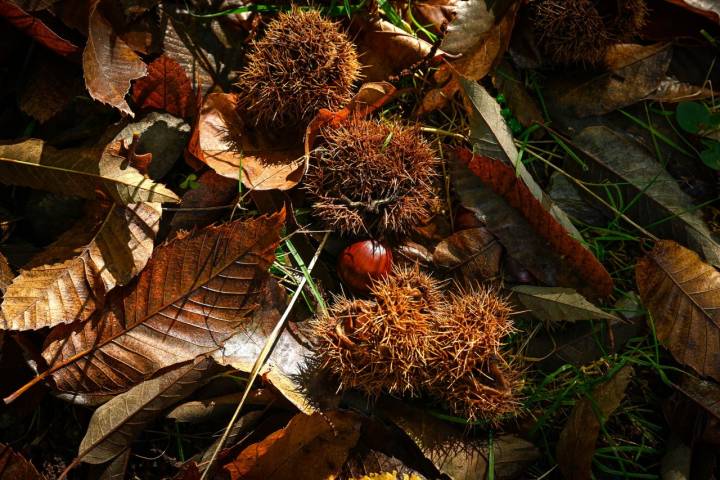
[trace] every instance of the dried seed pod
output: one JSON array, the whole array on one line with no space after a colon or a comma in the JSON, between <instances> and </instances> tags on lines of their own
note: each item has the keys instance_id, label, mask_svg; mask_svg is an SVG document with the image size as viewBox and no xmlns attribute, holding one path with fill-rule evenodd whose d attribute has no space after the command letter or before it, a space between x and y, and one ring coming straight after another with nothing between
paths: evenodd
<instances>
[{"instance_id":1,"label":"dried seed pod","mask_svg":"<svg viewBox=\"0 0 720 480\"><path fill-rule=\"evenodd\" d=\"M354 293L369 293L373 280L377 280L389 274L392 267L392 252L387 246L380 242L373 240L364 240L352 244L344 249L339 258L337 270L344 284L348 286Z\"/></svg>"},{"instance_id":2,"label":"dried seed pod","mask_svg":"<svg viewBox=\"0 0 720 480\"><path fill-rule=\"evenodd\" d=\"M314 163L305 179L307 189L314 202L314 214L329 227L338 230L344 234L373 234L377 237L387 233L403 233L429 217L434 203L433 183L437 177L436 169L438 161L432 148L422 137L418 128L404 126L394 123L354 118L339 126L326 126L320 131L324 143L313 152Z\"/></svg>"},{"instance_id":3,"label":"dried seed pod","mask_svg":"<svg viewBox=\"0 0 720 480\"><path fill-rule=\"evenodd\" d=\"M588 66L597 66L602 64L609 47L614 43L631 38L637 34L644 24L647 11L645 0L532 0L530 4L531 18L537 37L538 46L551 61L558 64L580 64Z\"/></svg>"},{"instance_id":4,"label":"dried seed pod","mask_svg":"<svg viewBox=\"0 0 720 480\"><path fill-rule=\"evenodd\" d=\"M355 48L345 33L339 30L338 25L324 18L316 10L282 13L274 20L269 23L263 37L253 43L253 51L248 55L247 66L240 74L237 85L240 91L238 98L238 109L255 124L264 126L287 127L307 123L320 108L337 109L351 99L353 83L360 78L360 65Z\"/></svg>"}]
</instances>

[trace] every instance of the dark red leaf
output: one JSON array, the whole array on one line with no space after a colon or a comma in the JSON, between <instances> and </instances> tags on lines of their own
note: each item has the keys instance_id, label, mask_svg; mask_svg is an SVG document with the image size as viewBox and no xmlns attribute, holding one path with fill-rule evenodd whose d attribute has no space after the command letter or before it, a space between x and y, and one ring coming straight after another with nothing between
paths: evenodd
<instances>
[{"instance_id":1,"label":"dark red leaf","mask_svg":"<svg viewBox=\"0 0 720 480\"><path fill-rule=\"evenodd\" d=\"M163 55L148 65L148 74L134 83L132 90L132 97L138 107L144 110L156 109L165 111L179 117L188 117L192 113L194 97L190 81L184 69L175 61Z\"/></svg>"}]
</instances>

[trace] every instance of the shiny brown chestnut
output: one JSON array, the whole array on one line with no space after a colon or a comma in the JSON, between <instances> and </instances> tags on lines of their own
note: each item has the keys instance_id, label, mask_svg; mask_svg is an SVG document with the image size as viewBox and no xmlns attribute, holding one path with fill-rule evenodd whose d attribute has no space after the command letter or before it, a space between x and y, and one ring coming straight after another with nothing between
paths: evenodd
<instances>
[{"instance_id":1,"label":"shiny brown chestnut","mask_svg":"<svg viewBox=\"0 0 720 480\"><path fill-rule=\"evenodd\" d=\"M350 245L343 250L339 258L337 270L342 282L355 293L368 293L374 279L378 279L389 274L392 268L392 252L385 244L375 240L363 240Z\"/></svg>"}]
</instances>

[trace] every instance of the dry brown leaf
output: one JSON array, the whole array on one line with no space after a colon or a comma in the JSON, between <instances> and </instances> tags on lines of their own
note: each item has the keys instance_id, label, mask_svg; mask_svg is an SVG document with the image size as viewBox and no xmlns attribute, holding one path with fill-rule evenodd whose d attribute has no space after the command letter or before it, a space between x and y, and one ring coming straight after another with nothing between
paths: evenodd
<instances>
[{"instance_id":1,"label":"dry brown leaf","mask_svg":"<svg viewBox=\"0 0 720 480\"><path fill-rule=\"evenodd\" d=\"M720 381L720 273L710 265L702 261L697 253L669 240L660 240L647 256L638 261L636 268L636 280L640 295L644 304L652 314L658 339L665 344L677 361L692 368L700 374Z\"/></svg>"},{"instance_id":2,"label":"dry brown leaf","mask_svg":"<svg viewBox=\"0 0 720 480\"><path fill-rule=\"evenodd\" d=\"M30 70L28 80L23 86L18 101L20 109L40 122L44 123L61 111L77 96L84 92L81 71L51 53L38 56L34 61Z\"/></svg>"},{"instance_id":3,"label":"dry brown leaf","mask_svg":"<svg viewBox=\"0 0 720 480\"><path fill-rule=\"evenodd\" d=\"M8 330L32 330L88 319L98 306L102 305L105 295L117 285L125 285L144 268L152 252L154 239L157 232L162 211L158 203L140 203L123 206L113 204L99 211L91 212L90 218L83 218L31 261L9 287L2 304L2 310L5 320L0 328Z\"/></svg>"},{"instance_id":4,"label":"dry brown leaf","mask_svg":"<svg viewBox=\"0 0 720 480\"><path fill-rule=\"evenodd\" d=\"M237 180L232 180L221 176L212 171L206 171L197 178L197 187L189 190L183 195L179 206L181 210L175 213L170 224L170 235L180 230L190 230L208 225L217 220L228 211L220 209L206 209L210 207L217 207L231 205L239 194L239 185Z\"/></svg>"},{"instance_id":5,"label":"dry brown leaf","mask_svg":"<svg viewBox=\"0 0 720 480\"><path fill-rule=\"evenodd\" d=\"M519 285L511 288L519 300L536 318L547 322L591 320L593 319L611 321L621 321L617 317L602 310L591 303L573 289L525 285Z\"/></svg>"},{"instance_id":6,"label":"dry brown leaf","mask_svg":"<svg viewBox=\"0 0 720 480\"><path fill-rule=\"evenodd\" d=\"M700 14L715 22L720 22L720 6L716 0L666 0L672 3L679 5L692 11Z\"/></svg>"},{"instance_id":7,"label":"dry brown leaf","mask_svg":"<svg viewBox=\"0 0 720 480\"><path fill-rule=\"evenodd\" d=\"M591 394L591 398L584 398L577 402L565 426L560 434L557 447L557 460L564 478L571 479L590 479L592 475L591 469L593 456L597 439L601 426L607 419L619 406L625 394L625 390L633 374L632 368L626 365L613 375L610 379L594 388Z\"/></svg>"},{"instance_id":8,"label":"dry brown leaf","mask_svg":"<svg viewBox=\"0 0 720 480\"><path fill-rule=\"evenodd\" d=\"M224 472L233 480L310 480L332 478L338 474L346 459L350 450L357 443L360 433L360 422L356 415L348 412L334 411L322 415L318 413L310 416L299 414L294 417L285 428L273 433L260 442L253 444L246 448L234 459L223 466Z\"/></svg>"},{"instance_id":9,"label":"dry brown leaf","mask_svg":"<svg viewBox=\"0 0 720 480\"><path fill-rule=\"evenodd\" d=\"M112 26L97 7L101 0L93 0L90 6L87 43L83 53L83 68L86 86L92 98L109 105L132 117L134 114L125 100L125 96L129 90L131 81L147 74L146 64L139 57L114 31Z\"/></svg>"},{"instance_id":10,"label":"dry brown leaf","mask_svg":"<svg viewBox=\"0 0 720 480\"><path fill-rule=\"evenodd\" d=\"M31 37L37 42L58 54L64 56L70 56L79 51L79 48L71 42L62 38L52 30L41 20L29 14L12 1L5 0L0 3L0 17L4 18L15 27Z\"/></svg>"},{"instance_id":11,"label":"dry brown leaf","mask_svg":"<svg viewBox=\"0 0 720 480\"><path fill-rule=\"evenodd\" d=\"M121 392L153 375L160 369L192 359L220 348L226 340L242 329L264 294L268 268L273 261L284 217L283 213L208 227L178 238L157 248L147 266L134 283L118 291L103 311L80 325L62 325L52 330L42 353L50 368L38 376L25 388L52 375L58 391L102 395ZM9 401L24 390L20 389Z\"/></svg>"},{"instance_id":12,"label":"dry brown leaf","mask_svg":"<svg viewBox=\"0 0 720 480\"><path fill-rule=\"evenodd\" d=\"M0 252L0 294L4 294L7 288L10 284L15 276L5 256Z\"/></svg>"},{"instance_id":13,"label":"dry brown leaf","mask_svg":"<svg viewBox=\"0 0 720 480\"><path fill-rule=\"evenodd\" d=\"M5 480L43 480L44 478L36 469L32 464L21 455L15 452L8 445L0 444L0 479Z\"/></svg>"},{"instance_id":14,"label":"dry brown leaf","mask_svg":"<svg viewBox=\"0 0 720 480\"><path fill-rule=\"evenodd\" d=\"M437 245L433 254L433 261L437 266L451 270L459 269L463 277L471 282L487 280L498 276L502 252L502 246L486 228L472 228L455 232Z\"/></svg>"},{"instance_id":15,"label":"dry brown leaf","mask_svg":"<svg viewBox=\"0 0 720 480\"><path fill-rule=\"evenodd\" d=\"M94 199L98 196L97 189L119 204L131 204L141 202L178 202L179 198L168 188L149 179L132 167L125 165L126 161L120 157L91 148L76 148L59 150L47 145L41 139L27 139L18 141L0 142L0 183L24 186L66 195Z\"/></svg>"},{"instance_id":16,"label":"dry brown leaf","mask_svg":"<svg viewBox=\"0 0 720 480\"><path fill-rule=\"evenodd\" d=\"M237 113L235 96L231 94L213 93L206 97L193 135L197 140L197 149L193 149L192 154L222 176L233 179L241 179L246 187L255 190L268 190L272 189L287 190L297 185L302 178L307 168L303 151L302 138L285 135L277 138L278 132L261 131L247 127Z\"/></svg>"},{"instance_id":17,"label":"dry brown leaf","mask_svg":"<svg viewBox=\"0 0 720 480\"><path fill-rule=\"evenodd\" d=\"M126 450L137 436L164 410L177 403L200 387L213 373L216 364L207 356L191 363L179 366L155 378L145 381L126 392L113 398L101 406L94 412L79 448L78 459L86 463L97 464L108 462Z\"/></svg>"},{"instance_id":18,"label":"dry brown leaf","mask_svg":"<svg viewBox=\"0 0 720 480\"><path fill-rule=\"evenodd\" d=\"M186 73L178 63L168 57L163 55L148 65L148 74L134 83L132 91L133 100L141 109L159 109L179 117L186 117L190 116L195 105L195 100L191 85Z\"/></svg>"}]
</instances>

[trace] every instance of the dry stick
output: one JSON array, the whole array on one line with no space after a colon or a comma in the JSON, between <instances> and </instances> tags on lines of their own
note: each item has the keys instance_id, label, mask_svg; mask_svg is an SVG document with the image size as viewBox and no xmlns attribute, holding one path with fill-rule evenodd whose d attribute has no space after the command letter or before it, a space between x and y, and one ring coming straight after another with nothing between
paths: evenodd
<instances>
[{"instance_id":1,"label":"dry stick","mask_svg":"<svg viewBox=\"0 0 720 480\"><path fill-rule=\"evenodd\" d=\"M234 412L203 473L200 480L205 480L209 471L228 436L248 396L254 382L257 377L262 366L274 347L276 341L284 327L287 319L295 303L300 296L307 281L307 276L303 276L282 316L279 320L267 339L253 366L241 399ZM307 267L308 274L311 273L320 255L329 236L330 232L328 230L325 234L315 254Z\"/></svg>"}]
</instances>

